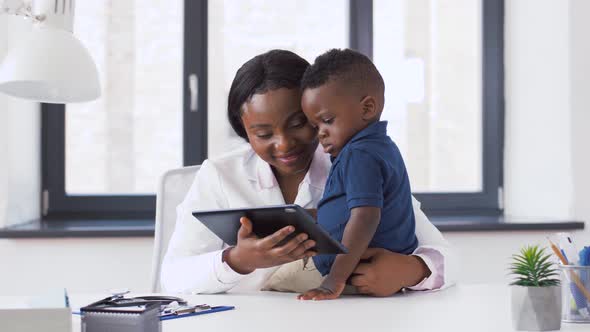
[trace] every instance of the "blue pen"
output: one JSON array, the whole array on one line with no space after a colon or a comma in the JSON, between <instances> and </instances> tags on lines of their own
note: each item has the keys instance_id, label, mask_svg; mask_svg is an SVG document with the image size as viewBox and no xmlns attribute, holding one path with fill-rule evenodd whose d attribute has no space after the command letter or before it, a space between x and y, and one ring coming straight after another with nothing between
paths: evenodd
<instances>
[{"instance_id":1,"label":"blue pen","mask_svg":"<svg viewBox=\"0 0 590 332\"><path fill-rule=\"evenodd\" d=\"M586 246L580 251L579 256L579 265L582 266L590 266L590 246ZM590 288L590 271L586 270L584 270L583 272L582 270L580 277L582 282L586 287L587 289Z\"/></svg>"},{"instance_id":2,"label":"blue pen","mask_svg":"<svg viewBox=\"0 0 590 332\"><path fill-rule=\"evenodd\" d=\"M558 241L559 246L562 252L567 259L568 260L568 264L573 265L578 265L578 251L573 241L573 238L571 234L566 232L557 233Z\"/></svg>"}]
</instances>

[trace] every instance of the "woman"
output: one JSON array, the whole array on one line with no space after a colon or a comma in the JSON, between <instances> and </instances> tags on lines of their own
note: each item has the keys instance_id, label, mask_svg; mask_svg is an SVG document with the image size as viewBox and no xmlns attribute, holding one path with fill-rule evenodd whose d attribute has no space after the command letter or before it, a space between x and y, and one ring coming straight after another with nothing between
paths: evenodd
<instances>
[{"instance_id":1,"label":"woman","mask_svg":"<svg viewBox=\"0 0 590 332\"><path fill-rule=\"evenodd\" d=\"M228 118L235 132L247 141L249 145L220 157L204 161L185 199L177 208L177 222L162 267L162 289L169 292L196 293L215 293L229 291L248 291L264 289L266 282L279 266L315 254L310 250L314 244L305 234L300 234L289 242L279 247L274 246L291 233L288 226L265 238L259 239L252 232L252 223L243 217L236 247L229 247L191 216L191 211L208 210L295 203L307 209L315 209L321 197L330 166L329 157L319 148L315 130L308 122L300 107L300 80L309 63L290 51L274 50L255 57L244 64L237 72L231 87L228 100ZM444 288L453 281L448 266L452 256L446 241L421 211L415 199L416 233L420 245L412 255L403 255L380 249L368 249L363 258L370 261L358 265L350 282L362 293L377 296L388 296L404 288L422 290Z\"/></svg>"}]
</instances>

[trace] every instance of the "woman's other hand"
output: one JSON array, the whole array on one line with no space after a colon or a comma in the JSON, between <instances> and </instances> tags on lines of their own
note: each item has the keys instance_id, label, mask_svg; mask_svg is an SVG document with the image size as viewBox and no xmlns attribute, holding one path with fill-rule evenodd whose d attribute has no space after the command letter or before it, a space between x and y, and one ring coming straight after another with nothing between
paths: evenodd
<instances>
[{"instance_id":1,"label":"woman's other hand","mask_svg":"<svg viewBox=\"0 0 590 332\"><path fill-rule=\"evenodd\" d=\"M308 239L308 235L304 233L299 234L282 246L276 246L295 230L293 226L287 226L272 234L262 239L257 237L253 232L252 222L246 216L240 219L241 226L238 233L237 245L224 251L223 256L223 260L235 271L241 274L248 274L259 268L266 268L280 265L304 258L314 256L315 252L308 250L315 246L315 241Z\"/></svg>"},{"instance_id":2,"label":"woman's other hand","mask_svg":"<svg viewBox=\"0 0 590 332\"><path fill-rule=\"evenodd\" d=\"M352 285L357 287L357 289L360 293L380 297L389 296L401 290L402 288L414 286L427 277L430 276L431 272L422 259L416 256L400 254L379 248L368 248L361 258L363 260L369 260L359 264L354 271L350 281Z\"/></svg>"}]
</instances>

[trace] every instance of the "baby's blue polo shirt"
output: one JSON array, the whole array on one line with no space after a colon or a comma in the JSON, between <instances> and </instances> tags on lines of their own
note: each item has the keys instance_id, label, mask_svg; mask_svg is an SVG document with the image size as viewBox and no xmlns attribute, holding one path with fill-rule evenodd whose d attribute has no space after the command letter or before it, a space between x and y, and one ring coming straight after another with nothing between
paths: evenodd
<instances>
[{"instance_id":1,"label":"baby's blue polo shirt","mask_svg":"<svg viewBox=\"0 0 590 332\"><path fill-rule=\"evenodd\" d=\"M365 206L381 208L381 220L369 247L384 248L397 253L410 254L416 249L418 241L415 235L415 220L413 210L410 185L405 165L399 150L393 141L386 135L387 121L381 121L372 124L355 135L350 140L343 148L336 158L332 158L332 165L326 184L322 200L318 204L318 222L335 240L342 241L345 227L353 208ZM315 265L322 275L328 275L336 255L318 255L313 257Z\"/></svg>"}]
</instances>

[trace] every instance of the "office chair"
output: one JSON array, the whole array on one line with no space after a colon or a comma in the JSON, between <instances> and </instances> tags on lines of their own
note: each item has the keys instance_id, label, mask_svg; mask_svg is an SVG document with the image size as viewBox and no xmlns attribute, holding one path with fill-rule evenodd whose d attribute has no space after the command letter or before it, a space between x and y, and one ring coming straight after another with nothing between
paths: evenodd
<instances>
[{"instance_id":1,"label":"office chair","mask_svg":"<svg viewBox=\"0 0 590 332\"><path fill-rule=\"evenodd\" d=\"M175 227L176 215L176 207L182 202L190 187L201 165L199 165L170 170L163 174L159 182L156 199L155 237L152 261L151 280L151 290L154 294L160 291L160 274L162 261L166 253L169 241Z\"/></svg>"}]
</instances>

